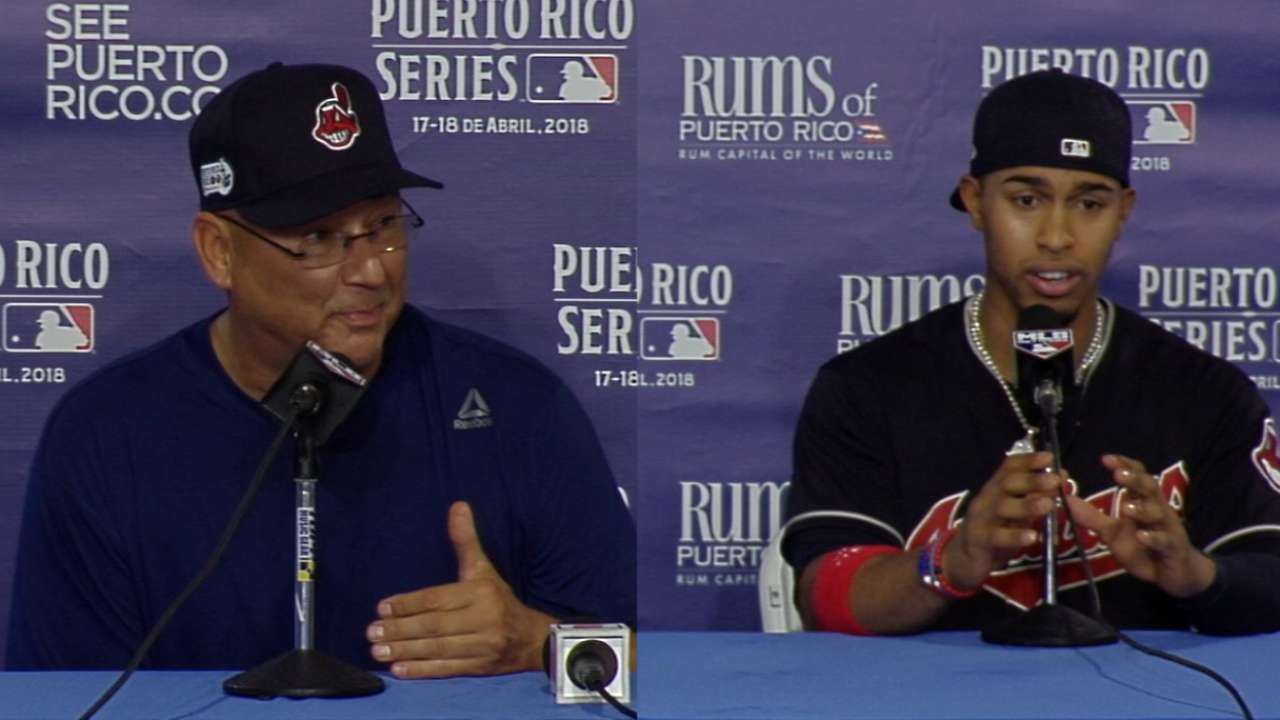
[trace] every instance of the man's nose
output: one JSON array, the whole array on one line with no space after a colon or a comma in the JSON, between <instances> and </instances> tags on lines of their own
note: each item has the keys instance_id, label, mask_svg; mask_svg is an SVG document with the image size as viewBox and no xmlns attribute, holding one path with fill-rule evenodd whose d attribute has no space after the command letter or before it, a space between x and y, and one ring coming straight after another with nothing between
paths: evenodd
<instances>
[{"instance_id":1,"label":"man's nose","mask_svg":"<svg viewBox=\"0 0 1280 720\"><path fill-rule=\"evenodd\" d=\"M1051 252L1057 253L1069 248L1074 244L1074 238L1069 216L1068 210L1063 203L1053 203L1049 212L1045 215L1038 232L1037 242L1043 248Z\"/></svg>"},{"instance_id":2,"label":"man's nose","mask_svg":"<svg viewBox=\"0 0 1280 720\"><path fill-rule=\"evenodd\" d=\"M382 261L388 254L379 242L376 235L367 235L351 239L345 250L346 254L342 264L343 279L350 284L371 285L379 285L386 280L386 269Z\"/></svg>"}]
</instances>

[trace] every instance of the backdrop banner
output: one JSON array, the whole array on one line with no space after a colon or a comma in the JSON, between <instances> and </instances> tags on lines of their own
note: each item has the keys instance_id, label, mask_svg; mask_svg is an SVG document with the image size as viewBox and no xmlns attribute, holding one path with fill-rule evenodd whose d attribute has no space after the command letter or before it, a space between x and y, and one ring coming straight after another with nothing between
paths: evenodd
<instances>
[{"instance_id":1,"label":"backdrop banner","mask_svg":"<svg viewBox=\"0 0 1280 720\"><path fill-rule=\"evenodd\" d=\"M791 434L808 384L823 361L983 287L982 239L946 200L969 160L972 113L985 93L1002 81L1048 66L1096 78L1120 92L1135 121L1131 179L1140 199L1103 284L1104 294L1248 372L1274 408L1280 403L1280 263L1276 259L1280 188L1280 60L1274 51L1280 7L1264 0L1203 4L1066 2L1034 9L1005 0L975 3L724 0L353 0L320 4L137 0L111 3L26 2L7 7L0 42L5 177L0 203L0 457L0 647L3 639L28 467L48 412L65 392L93 371L220 309L225 298L202 276L189 237L198 198L185 141L194 114L232 80L273 61L340 63L369 74L385 103L392 136L405 167L444 181L446 190L406 193L428 223L411 253L410 300L435 316L491 335L538 357L568 382L592 418L639 525L640 622L643 629L755 629L757 557L782 518L790 473Z\"/></svg>"}]
</instances>

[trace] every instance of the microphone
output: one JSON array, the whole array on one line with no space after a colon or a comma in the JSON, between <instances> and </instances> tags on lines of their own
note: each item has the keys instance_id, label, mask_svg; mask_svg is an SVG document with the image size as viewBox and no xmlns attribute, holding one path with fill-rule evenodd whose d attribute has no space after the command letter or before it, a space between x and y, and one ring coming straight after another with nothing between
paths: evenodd
<instances>
[{"instance_id":1,"label":"microphone","mask_svg":"<svg viewBox=\"0 0 1280 720\"><path fill-rule=\"evenodd\" d=\"M607 702L624 715L635 719L637 713L623 704L631 701L630 676L631 633L626 625L618 623L570 623L552 623L544 649L546 661L544 665L551 681L551 689L557 704L576 703Z\"/></svg>"},{"instance_id":2,"label":"microphone","mask_svg":"<svg viewBox=\"0 0 1280 720\"><path fill-rule=\"evenodd\" d=\"M1030 399L1033 408L1039 410L1041 449L1050 451L1053 456L1051 470L1057 474L1062 468L1062 447L1058 433L1058 415L1062 407L1064 388L1071 388L1074 384L1072 365L1073 334L1056 312L1044 305L1034 305L1020 311L1018 329L1014 333L1014 343L1018 366L1018 390L1023 403ZM1057 584L1056 561L1058 530L1058 510L1065 501L1061 488L1054 508L1043 517L1044 605L1057 606Z\"/></svg>"},{"instance_id":3,"label":"microphone","mask_svg":"<svg viewBox=\"0 0 1280 720\"><path fill-rule=\"evenodd\" d=\"M1073 362L1073 333L1055 311L1045 305L1034 305L1021 311L1017 330L1013 333L1018 379L1019 403L1030 417L1038 417L1042 449L1053 453L1051 471L1059 474L1062 469L1062 445L1058 436L1058 414L1062 409L1064 394L1075 390ZM1117 634L1103 623L1067 606L1058 604L1057 563L1059 538L1058 516L1066 502L1064 488L1059 486L1055 506L1042 519L1043 601L1029 610L983 630L981 636L984 641L997 644L1039 647L1071 647L1115 643Z\"/></svg>"},{"instance_id":4,"label":"microphone","mask_svg":"<svg viewBox=\"0 0 1280 720\"><path fill-rule=\"evenodd\" d=\"M265 699L277 697L356 697L381 692L386 685L375 675L318 651L315 646L316 561L319 533L316 503L319 472L314 453L349 415L369 385L342 355L328 352L315 342L308 341L265 395L262 404L283 421L282 435L293 427L297 433L294 469L295 494L294 637L294 649L225 680L222 687L227 694Z\"/></svg>"},{"instance_id":5,"label":"microphone","mask_svg":"<svg viewBox=\"0 0 1280 720\"><path fill-rule=\"evenodd\" d=\"M1074 389L1073 354L1073 332L1055 311L1044 305L1034 305L1022 310L1019 315L1018 329L1012 334L1017 366L1017 386L1021 403L1031 416L1039 415L1043 422L1056 416L1062 407L1064 395Z\"/></svg>"},{"instance_id":6,"label":"microphone","mask_svg":"<svg viewBox=\"0 0 1280 720\"><path fill-rule=\"evenodd\" d=\"M265 479L266 474L290 429L295 426L305 437L299 447L309 452L313 446L319 446L347 416L365 391L368 381L351 367L348 360L309 341L295 356L286 370L267 392L261 403L284 423L269 447L213 550L197 574L162 613L113 684L80 716L80 720L88 720L115 695L137 669L176 613L213 572L242 523ZM299 691L279 688L283 684L297 687L321 671L332 674L335 660L310 655L301 671L285 673L286 682L275 676L271 663L298 656L287 655L262 665L266 672L249 671L224 682L224 691L264 698L282 694L294 697L347 694L356 695L380 691L384 685L376 676L368 675L369 683L359 684L364 678L347 673L342 676L346 684L330 683L318 688L312 684Z\"/></svg>"},{"instance_id":7,"label":"microphone","mask_svg":"<svg viewBox=\"0 0 1280 720\"><path fill-rule=\"evenodd\" d=\"M351 412L367 388L368 380L358 373L343 355L329 352L313 341L308 341L293 358L289 366L268 391L261 404L283 421L296 413L295 423L300 431L310 436L316 448L322 445Z\"/></svg>"},{"instance_id":8,"label":"microphone","mask_svg":"<svg viewBox=\"0 0 1280 720\"><path fill-rule=\"evenodd\" d=\"M597 692L608 687L617 674L618 666L616 655L610 646L598 639L589 639L574 645L566 659L569 677L573 684L585 690Z\"/></svg>"}]
</instances>

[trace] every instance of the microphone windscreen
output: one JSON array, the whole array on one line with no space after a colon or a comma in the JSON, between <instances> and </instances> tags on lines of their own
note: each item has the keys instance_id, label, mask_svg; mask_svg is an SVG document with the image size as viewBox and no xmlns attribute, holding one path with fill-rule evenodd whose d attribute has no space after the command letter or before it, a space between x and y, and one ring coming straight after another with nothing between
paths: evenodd
<instances>
[{"instance_id":1,"label":"microphone windscreen","mask_svg":"<svg viewBox=\"0 0 1280 720\"><path fill-rule=\"evenodd\" d=\"M566 658L569 677L574 684L586 690L597 691L608 686L616 676L618 671L618 662L613 650L609 645L598 639L589 639L575 645Z\"/></svg>"},{"instance_id":2,"label":"microphone windscreen","mask_svg":"<svg viewBox=\"0 0 1280 720\"><path fill-rule=\"evenodd\" d=\"M309 433L316 447L323 444L337 427L345 420L367 388L368 381L355 370L342 355L328 352L314 342L308 342L294 357L290 364L268 391L261 404L282 420L287 419L294 410L292 403L297 389L306 384L314 385L319 391L323 401L314 412L294 420L300 430Z\"/></svg>"},{"instance_id":3,"label":"microphone windscreen","mask_svg":"<svg viewBox=\"0 0 1280 720\"><path fill-rule=\"evenodd\" d=\"M1065 323L1059 314L1051 308L1042 304L1036 304L1023 309L1019 312L1018 329L1023 330L1042 330L1062 327Z\"/></svg>"},{"instance_id":4,"label":"microphone windscreen","mask_svg":"<svg viewBox=\"0 0 1280 720\"><path fill-rule=\"evenodd\" d=\"M1074 389L1073 364L1073 331L1067 326L1064 318L1048 306L1037 304L1020 310L1017 330L1013 333L1019 402L1026 416L1038 425L1041 421L1037 393L1045 381L1050 381L1060 397Z\"/></svg>"}]
</instances>

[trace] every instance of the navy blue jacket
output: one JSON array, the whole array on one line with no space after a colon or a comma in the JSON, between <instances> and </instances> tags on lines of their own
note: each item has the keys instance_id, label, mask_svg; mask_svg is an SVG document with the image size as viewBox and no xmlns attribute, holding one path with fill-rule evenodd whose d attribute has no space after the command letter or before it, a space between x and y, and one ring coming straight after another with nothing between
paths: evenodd
<instances>
[{"instance_id":1,"label":"navy blue jacket","mask_svg":"<svg viewBox=\"0 0 1280 720\"><path fill-rule=\"evenodd\" d=\"M447 536L447 509L454 500L470 501L485 550L523 603L557 617L584 616L635 624L635 525L623 503L589 420L566 386L536 361L493 340L433 320L408 307L388 337L383 366L353 413L319 452L316 648L352 663L375 668L364 633L380 598L457 580L456 558ZM204 563L279 426L278 421L236 387L212 354L209 318L101 370L63 397L48 421L32 467L20 540L6 661L9 669L118 668L124 665L153 623ZM238 534L215 572L179 612L149 655L145 668L246 668L293 647L293 445L288 439ZM463 405L474 389L485 410L463 414Z\"/></svg>"}]
</instances>

